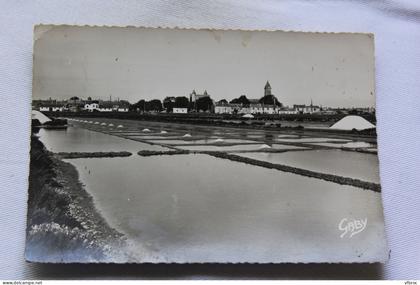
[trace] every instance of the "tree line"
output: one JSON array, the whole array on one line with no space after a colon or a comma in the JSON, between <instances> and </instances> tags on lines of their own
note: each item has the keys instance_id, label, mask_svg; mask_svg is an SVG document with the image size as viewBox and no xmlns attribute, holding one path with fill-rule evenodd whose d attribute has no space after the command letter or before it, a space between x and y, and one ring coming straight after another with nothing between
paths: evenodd
<instances>
[{"instance_id":1,"label":"tree line","mask_svg":"<svg viewBox=\"0 0 420 285\"><path fill-rule=\"evenodd\" d=\"M158 99L154 99L149 101L142 99L136 103L130 105L130 111L143 112L160 112L164 110L167 112L173 112L173 108L188 108L190 112L193 110L198 112L203 111L212 111L214 106L214 101L209 97L203 97L198 99L194 102L190 102L188 98L184 96L180 96L178 97L167 97L162 101ZM239 104L244 107L250 107L251 101L244 95L242 95L228 102L225 98L217 102L220 104ZM257 103L268 105L275 105L281 107L282 105L274 95L267 95L259 99Z\"/></svg>"}]
</instances>

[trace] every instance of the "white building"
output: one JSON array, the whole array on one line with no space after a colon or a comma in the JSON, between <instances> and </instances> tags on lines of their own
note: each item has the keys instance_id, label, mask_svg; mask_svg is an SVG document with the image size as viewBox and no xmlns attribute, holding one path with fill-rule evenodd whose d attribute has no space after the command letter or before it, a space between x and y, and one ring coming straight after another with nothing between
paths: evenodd
<instances>
[{"instance_id":1,"label":"white building","mask_svg":"<svg viewBox=\"0 0 420 285\"><path fill-rule=\"evenodd\" d=\"M39 100L33 103L33 108L40 111L51 112L49 111L55 112L70 111L74 112L85 111L91 112L95 111L106 112L128 112L129 110L130 103L125 100L112 101L92 100L89 96L88 100L83 100L75 96L66 101L48 100Z\"/></svg>"},{"instance_id":2,"label":"white building","mask_svg":"<svg viewBox=\"0 0 420 285\"><path fill-rule=\"evenodd\" d=\"M274 105L263 105L263 113L266 114L277 114L278 112L278 108Z\"/></svg>"},{"instance_id":3,"label":"white building","mask_svg":"<svg viewBox=\"0 0 420 285\"><path fill-rule=\"evenodd\" d=\"M249 111L249 113L254 114L277 114L278 112L278 110L276 106L274 105L264 105L260 103L256 104L250 104Z\"/></svg>"},{"instance_id":4,"label":"white building","mask_svg":"<svg viewBox=\"0 0 420 285\"><path fill-rule=\"evenodd\" d=\"M228 105L216 105L214 109L214 112L217 114L231 114L233 113L233 109L232 106Z\"/></svg>"},{"instance_id":5,"label":"white building","mask_svg":"<svg viewBox=\"0 0 420 285\"><path fill-rule=\"evenodd\" d=\"M287 115L298 114L299 112L299 111L293 108L284 107L279 109L278 110L278 114L282 115L286 114Z\"/></svg>"},{"instance_id":6,"label":"white building","mask_svg":"<svg viewBox=\"0 0 420 285\"><path fill-rule=\"evenodd\" d=\"M52 109L51 110L54 112L62 112L64 108L63 106L54 106L50 108Z\"/></svg>"},{"instance_id":7,"label":"white building","mask_svg":"<svg viewBox=\"0 0 420 285\"><path fill-rule=\"evenodd\" d=\"M337 111L335 110L330 109L326 110L322 110L321 113L327 115L333 115L337 114Z\"/></svg>"},{"instance_id":8,"label":"white building","mask_svg":"<svg viewBox=\"0 0 420 285\"><path fill-rule=\"evenodd\" d=\"M113 106L113 110L119 112L128 112L129 110L130 103L127 101L123 100L119 100L115 102L114 102Z\"/></svg>"},{"instance_id":9,"label":"white building","mask_svg":"<svg viewBox=\"0 0 420 285\"><path fill-rule=\"evenodd\" d=\"M112 112L113 110L114 109L110 106L99 106L98 110L101 112Z\"/></svg>"},{"instance_id":10,"label":"white building","mask_svg":"<svg viewBox=\"0 0 420 285\"><path fill-rule=\"evenodd\" d=\"M241 105L243 104L234 103L218 102L217 102L214 107L214 113L219 114L232 114L241 113L242 109L245 108Z\"/></svg>"},{"instance_id":11,"label":"white building","mask_svg":"<svg viewBox=\"0 0 420 285\"><path fill-rule=\"evenodd\" d=\"M262 105L262 104L257 103L259 104L250 104L249 111L249 113L254 114L259 114L263 112Z\"/></svg>"},{"instance_id":12,"label":"white building","mask_svg":"<svg viewBox=\"0 0 420 285\"><path fill-rule=\"evenodd\" d=\"M97 101L93 101L89 102L87 101L84 106L84 109L90 112L92 112L96 110L99 110L99 102Z\"/></svg>"},{"instance_id":13,"label":"white building","mask_svg":"<svg viewBox=\"0 0 420 285\"><path fill-rule=\"evenodd\" d=\"M173 113L176 114L184 114L188 113L188 108L173 108Z\"/></svg>"},{"instance_id":14,"label":"white building","mask_svg":"<svg viewBox=\"0 0 420 285\"><path fill-rule=\"evenodd\" d=\"M39 111L44 111L49 112L47 111L58 112L62 112L64 110L64 106L60 105L50 104L46 105L44 105L39 107Z\"/></svg>"},{"instance_id":15,"label":"white building","mask_svg":"<svg viewBox=\"0 0 420 285\"><path fill-rule=\"evenodd\" d=\"M122 101L99 101L98 105L97 110L101 112L128 112L129 110L129 103L125 101L121 100Z\"/></svg>"},{"instance_id":16,"label":"white building","mask_svg":"<svg viewBox=\"0 0 420 285\"><path fill-rule=\"evenodd\" d=\"M295 109L299 112L297 113L305 114L309 114L321 112L321 107L319 106L313 105L312 100L310 105L294 105L294 109Z\"/></svg>"},{"instance_id":17,"label":"white building","mask_svg":"<svg viewBox=\"0 0 420 285\"><path fill-rule=\"evenodd\" d=\"M117 110L119 112L128 112L129 110L129 108L127 107L118 107Z\"/></svg>"}]
</instances>

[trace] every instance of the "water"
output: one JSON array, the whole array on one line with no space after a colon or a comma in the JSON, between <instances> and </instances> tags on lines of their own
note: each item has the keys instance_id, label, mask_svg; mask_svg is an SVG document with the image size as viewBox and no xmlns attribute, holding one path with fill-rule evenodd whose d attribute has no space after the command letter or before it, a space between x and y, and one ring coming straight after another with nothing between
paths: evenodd
<instances>
[{"instance_id":1,"label":"water","mask_svg":"<svg viewBox=\"0 0 420 285\"><path fill-rule=\"evenodd\" d=\"M277 120L273 120L272 123L277 124L281 124L282 127L293 127L302 126L306 128L313 129L326 129L330 127L333 123L334 122L310 122L312 121L305 122L291 121ZM222 121L235 123L239 124L244 120L224 120ZM251 123L254 120L250 120Z\"/></svg>"},{"instance_id":2,"label":"water","mask_svg":"<svg viewBox=\"0 0 420 285\"><path fill-rule=\"evenodd\" d=\"M253 138L260 139L264 137L261 135L248 135L245 137L249 138Z\"/></svg>"},{"instance_id":3,"label":"water","mask_svg":"<svg viewBox=\"0 0 420 285\"><path fill-rule=\"evenodd\" d=\"M255 150L259 150L262 144L248 144L244 145L238 145L226 146L206 145L194 145L176 146L176 148L181 149L195 151L221 151L225 152L234 151L242 151Z\"/></svg>"},{"instance_id":4,"label":"water","mask_svg":"<svg viewBox=\"0 0 420 285\"><path fill-rule=\"evenodd\" d=\"M307 122L287 121L279 121L277 120L274 122L279 123L280 123L282 127L292 127L303 126L304 128L315 129L325 129L329 128L332 124L331 122Z\"/></svg>"},{"instance_id":5,"label":"water","mask_svg":"<svg viewBox=\"0 0 420 285\"><path fill-rule=\"evenodd\" d=\"M143 136L135 134L128 135L126 134L118 134L121 135L126 136L130 138L142 139L147 140L154 140L152 139L159 140L177 139L179 139L179 136L155 136L145 135Z\"/></svg>"},{"instance_id":6,"label":"water","mask_svg":"<svg viewBox=\"0 0 420 285\"><path fill-rule=\"evenodd\" d=\"M208 138L210 139L194 140L152 140L150 141L155 143L176 144L220 144L227 143L231 144L236 143L240 144L243 143L254 143L256 142L251 140L235 139L223 139L223 141L219 141L215 138Z\"/></svg>"},{"instance_id":7,"label":"water","mask_svg":"<svg viewBox=\"0 0 420 285\"><path fill-rule=\"evenodd\" d=\"M377 156L372 154L366 154L348 151L334 150L312 150L310 151L291 152L279 153L246 153L236 154L241 156L273 163L282 164L314 171L324 173L359 179L363 181L379 183L379 169Z\"/></svg>"},{"instance_id":8,"label":"water","mask_svg":"<svg viewBox=\"0 0 420 285\"><path fill-rule=\"evenodd\" d=\"M80 178L94 198L95 204L109 223L127 236L130 244L129 249L135 261L148 262L289 262L298 261L302 262L319 261L340 262L384 260L386 254L380 193L344 186L325 181L222 159L200 154L145 157L134 156L125 158L75 159L67 161L75 165L80 174ZM368 218L368 226L364 231L350 238L341 239L338 225L343 218Z\"/></svg>"},{"instance_id":9,"label":"water","mask_svg":"<svg viewBox=\"0 0 420 285\"><path fill-rule=\"evenodd\" d=\"M365 142L357 142L339 143L330 143L324 142L326 143L310 143L313 145L325 146L329 147L340 148L373 148L377 146L374 144L369 143Z\"/></svg>"},{"instance_id":10,"label":"water","mask_svg":"<svg viewBox=\"0 0 420 285\"><path fill-rule=\"evenodd\" d=\"M351 140L345 139L327 138L320 138L313 137L309 138L281 138L277 139L278 141L291 142L303 143L316 142L348 142Z\"/></svg>"},{"instance_id":11,"label":"water","mask_svg":"<svg viewBox=\"0 0 420 285\"><path fill-rule=\"evenodd\" d=\"M178 139L181 137L177 136L144 136L133 134L134 135L118 134L113 133L112 135L121 136L129 139L142 140L163 140L174 139Z\"/></svg>"},{"instance_id":12,"label":"water","mask_svg":"<svg viewBox=\"0 0 420 285\"><path fill-rule=\"evenodd\" d=\"M149 137L153 138L156 137L161 138L170 137L168 136L161 136L160 134L156 133L150 134L152 133L143 133L136 131L138 132L131 131L133 132L106 132L113 135L128 136L143 138L147 138Z\"/></svg>"},{"instance_id":13,"label":"water","mask_svg":"<svg viewBox=\"0 0 420 285\"><path fill-rule=\"evenodd\" d=\"M294 139L300 138L300 136L291 134L290 134L280 134L275 137L279 138L292 139Z\"/></svg>"},{"instance_id":14,"label":"water","mask_svg":"<svg viewBox=\"0 0 420 285\"><path fill-rule=\"evenodd\" d=\"M275 144L271 144L273 145L269 145L273 148L279 150L299 150L308 149L310 148L297 146L289 145Z\"/></svg>"},{"instance_id":15,"label":"water","mask_svg":"<svg viewBox=\"0 0 420 285\"><path fill-rule=\"evenodd\" d=\"M159 151L168 149L163 147L130 140L93 131L77 127L69 127L65 130L51 130L41 129L38 134L42 142L43 142L47 149L53 152L96 152L103 151L101 152L114 151L127 151L135 153L141 150L154 150Z\"/></svg>"}]
</instances>

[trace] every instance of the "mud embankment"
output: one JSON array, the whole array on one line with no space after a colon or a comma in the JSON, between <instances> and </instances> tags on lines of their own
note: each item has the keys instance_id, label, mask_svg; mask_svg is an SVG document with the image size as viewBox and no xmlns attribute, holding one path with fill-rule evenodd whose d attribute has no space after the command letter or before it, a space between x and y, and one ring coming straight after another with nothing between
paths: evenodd
<instances>
[{"instance_id":1,"label":"mud embankment","mask_svg":"<svg viewBox=\"0 0 420 285\"><path fill-rule=\"evenodd\" d=\"M380 184L369 182L363 181L358 179L330 174L322 173L286 165L278 164L274 164L266 161L262 161L223 152L215 151L198 151L176 150L171 151L139 151L137 155L143 156L166 155L173 155L193 153L198 153L210 155L215 157L248 164L261 167L272 169L276 169L281 171L288 172L308 177L320 179L331 182L343 185L348 185L377 192L381 192L381 188ZM279 150L279 152L286 152L283 150Z\"/></svg>"},{"instance_id":2,"label":"mud embankment","mask_svg":"<svg viewBox=\"0 0 420 285\"><path fill-rule=\"evenodd\" d=\"M123 157L127 157L132 155L132 153L126 151L123 151L119 152L62 152L54 153L60 158L65 159L86 158L102 158Z\"/></svg>"},{"instance_id":3,"label":"mud embankment","mask_svg":"<svg viewBox=\"0 0 420 285\"><path fill-rule=\"evenodd\" d=\"M36 136L32 136L31 141L29 189L27 228L27 240L25 252L26 260L34 262L108 262L125 242L123 235L109 226L103 218L95 209L93 199L79 181L78 173L74 166L59 159L46 149Z\"/></svg>"},{"instance_id":4,"label":"mud embankment","mask_svg":"<svg viewBox=\"0 0 420 285\"><path fill-rule=\"evenodd\" d=\"M357 187L377 192L381 192L381 186L375 183L363 181L357 179L329 174L321 173L313 171L280 164L275 164L265 161L261 161L232 154L228 154L223 152L207 152L203 151L200 153L205 153L209 155L220 158L228 159L232 161L240 162L271 169L275 169L286 172L289 172L304 176L321 179L343 185L348 185Z\"/></svg>"},{"instance_id":5,"label":"mud embankment","mask_svg":"<svg viewBox=\"0 0 420 285\"><path fill-rule=\"evenodd\" d=\"M140 156L146 157L150 156L163 155L173 155L186 154L191 153L187 150L178 150L160 151L154 151L142 150L144 151L139 151L138 154Z\"/></svg>"}]
</instances>

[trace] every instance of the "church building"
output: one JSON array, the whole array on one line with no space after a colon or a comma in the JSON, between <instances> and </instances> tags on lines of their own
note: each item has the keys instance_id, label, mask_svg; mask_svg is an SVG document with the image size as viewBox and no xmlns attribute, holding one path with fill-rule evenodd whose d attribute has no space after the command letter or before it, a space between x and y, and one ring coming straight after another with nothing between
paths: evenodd
<instances>
[{"instance_id":1,"label":"church building","mask_svg":"<svg viewBox=\"0 0 420 285\"><path fill-rule=\"evenodd\" d=\"M210 97L211 96L207 93L206 89L203 94L197 94L195 90L194 89L190 95L190 103L193 103L197 101L198 99L206 97Z\"/></svg>"},{"instance_id":2,"label":"church building","mask_svg":"<svg viewBox=\"0 0 420 285\"><path fill-rule=\"evenodd\" d=\"M264 96L270 96L272 95L271 90L271 86L269 82L270 81L267 81L265 86L264 89Z\"/></svg>"}]
</instances>

